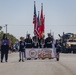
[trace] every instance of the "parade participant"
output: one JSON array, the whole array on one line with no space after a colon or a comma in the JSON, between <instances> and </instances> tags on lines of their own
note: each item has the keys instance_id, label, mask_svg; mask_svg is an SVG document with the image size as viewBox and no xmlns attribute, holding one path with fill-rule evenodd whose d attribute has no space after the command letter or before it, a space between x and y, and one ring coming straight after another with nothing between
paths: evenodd
<instances>
[{"instance_id":1,"label":"parade participant","mask_svg":"<svg viewBox=\"0 0 76 75\"><path fill-rule=\"evenodd\" d=\"M45 39L44 38L45 36L43 35L40 39L39 41L41 42L39 42L40 48L45 48Z\"/></svg>"},{"instance_id":2,"label":"parade participant","mask_svg":"<svg viewBox=\"0 0 76 75\"><path fill-rule=\"evenodd\" d=\"M38 43L39 45L37 36L34 36L32 40L33 42L33 46L32 44L33 48L38 48Z\"/></svg>"},{"instance_id":3,"label":"parade participant","mask_svg":"<svg viewBox=\"0 0 76 75\"><path fill-rule=\"evenodd\" d=\"M61 46L59 40L56 40L56 45L55 43L56 51L56 57L57 61L59 61L60 53Z\"/></svg>"},{"instance_id":4,"label":"parade participant","mask_svg":"<svg viewBox=\"0 0 76 75\"><path fill-rule=\"evenodd\" d=\"M25 59L26 57L26 52L25 54L26 50L25 52L26 48L26 43L24 39L25 45L24 56Z\"/></svg>"},{"instance_id":5,"label":"parade participant","mask_svg":"<svg viewBox=\"0 0 76 75\"><path fill-rule=\"evenodd\" d=\"M2 39L1 40L1 64L3 62L4 54L5 56L5 62L7 62L8 58L8 53L10 45L10 43L9 39L8 39L6 34L4 34Z\"/></svg>"},{"instance_id":6,"label":"parade participant","mask_svg":"<svg viewBox=\"0 0 76 75\"><path fill-rule=\"evenodd\" d=\"M52 48L53 38L50 33L48 33L48 37L45 39L45 43L47 48Z\"/></svg>"},{"instance_id":7,"label":"parade participant","mask_svg":"<svg viewBox=\"0 0 76 75\"><path fill-rule=\"evenodd\" d=\"M19 61L20 63L21 59L23 63L24 61L23 57L24 58L25 46L24 37L20 37L19 46ZM22 59L21 58L22 56Z\"/></svg>"},{"instance_id":8,"label":"parade participant","mask_svg":"<svg viewBox=\"0 0 76 75\"><path fill-rule=\"evenodd\" d=\"M27 36L25 40L26 44L26 48L32 48L32 40L29 33L28 35L27 33Z\"/></svg>"},{"instance_id":9,"label":"parade participant","mask_svg":"<svg viewBox=\"0 0 76 75\"><path fill-rule=\"evenodd\" d=\"M45 59L44 54L45 43L45 39L44 36L45 38L44 34L39 40L39 46L41 49L42 47L41 52L39 56L40 56L39 59L40 57L43 61Z\"/></svg>"}]
</instances>

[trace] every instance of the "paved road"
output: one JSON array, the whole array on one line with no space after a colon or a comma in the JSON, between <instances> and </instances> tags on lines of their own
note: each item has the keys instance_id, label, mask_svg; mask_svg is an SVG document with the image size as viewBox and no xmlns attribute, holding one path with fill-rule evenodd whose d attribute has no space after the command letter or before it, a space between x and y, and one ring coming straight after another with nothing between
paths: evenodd
<instances>
[{"instance_id":1,"label":"paved road","mask_svg":"<svg viewBox=\"0 0 76 75\"><path fill-rule=\"evenodd\" d=\"M58 63L55 59L47 60L49 59L43 60L25 60L25 62L18 62L18 53L12 53L14 54L9 54L9 59L8 63L3 62L5 63L0 63L0 75L76 75L76 54L61 54L60 60Z\"/></svg>"}]
</instances>

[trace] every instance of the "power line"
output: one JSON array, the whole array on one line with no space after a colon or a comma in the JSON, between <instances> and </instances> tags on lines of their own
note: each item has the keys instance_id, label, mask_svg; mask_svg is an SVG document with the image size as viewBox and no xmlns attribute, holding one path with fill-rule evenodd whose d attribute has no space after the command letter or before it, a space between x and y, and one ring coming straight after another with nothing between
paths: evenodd
<instances>
[{"instance_id":1,"label":"power line","mask_svg":"<svg viewBox=\"0 0 76 75\"><path fill-rule=\"evenodd\" d=\"M8 24L8 26L34 26L33 24L31 25L26 25L28 24L24 25L19 24L21 25L17 24ZM76 25L44 25L47 26L76 26ZM2 26L2 25L1 24L1 26Z\"/></svg>"}]
</instances>

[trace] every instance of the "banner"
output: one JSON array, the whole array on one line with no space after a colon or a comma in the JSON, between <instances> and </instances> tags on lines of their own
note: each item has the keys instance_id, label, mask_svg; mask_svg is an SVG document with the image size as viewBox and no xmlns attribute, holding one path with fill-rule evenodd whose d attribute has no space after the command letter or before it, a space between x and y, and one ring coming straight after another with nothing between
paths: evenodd
<instances>
[{"instance_id":1,"label":"banner","mask_svg":"<svg viewBox=\"0 0 76 75\"><path fill-rule=\"evenodd\" d=\"M56 54L55 56L55 50L52 48L30 48L25 50L26 56L26 58L55 58Z\"/></svg>"},{"instance_id":2,"label":"banner","mask_svg":"<svg viewBox=\"0 0 76 75\"><path fill-rule=\"evenodd\" d=\"M26 49L25 51L26 55L26 58L38 58L38 49L28 48L30 49Z\"/></svg>"}]
</instances>

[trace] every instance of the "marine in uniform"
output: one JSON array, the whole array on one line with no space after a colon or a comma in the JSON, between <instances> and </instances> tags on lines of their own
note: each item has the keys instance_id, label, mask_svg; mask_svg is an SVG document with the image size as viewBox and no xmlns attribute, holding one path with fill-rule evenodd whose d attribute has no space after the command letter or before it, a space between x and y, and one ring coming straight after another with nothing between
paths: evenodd
<instances>
[{"instance_id":1,"label":"marine in uniform","mask_svg":"<svg viewBox=\"0 0 76 75\"><path fill-rule=\"evenodd\" d=\"M48 35L48 36L45 40L46 48L52 48L53 38L49 32Z\"/></svg>"},{"instance_id":2,"label":"marine in uniform","mask_svg":"<svg viewBox=\"0 0 76 75\"><path fill-rule=\"evenodd\" d=\"M39 39L39 44L40 48L45 48L45 39L44 38L45 36L43 34L42 38Z\"/></svg>"},{"instance_id":3,"label":"marine in uniform","mask_svg":"<svg viewBox=\"0 0 76 75\"><path fill-rule=\"evenodd\" d=\"M32 40L33 44L32 45L33 48L38 48L38 44L39 45L37 36L34 36Z\"/></svg>"},{"instance_id":4,"label":"marine in uniform","mask_svg":"<svg viewBox=\"0 0 76 75\"><path fill-rule=\"evenodd\" d=\"M25 40L26 44L26 48L32 48L32 40L29 33L28 35L27 33L27 36Z\"/></svg>"}]
</instances>

